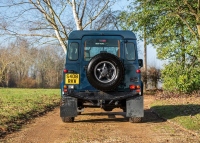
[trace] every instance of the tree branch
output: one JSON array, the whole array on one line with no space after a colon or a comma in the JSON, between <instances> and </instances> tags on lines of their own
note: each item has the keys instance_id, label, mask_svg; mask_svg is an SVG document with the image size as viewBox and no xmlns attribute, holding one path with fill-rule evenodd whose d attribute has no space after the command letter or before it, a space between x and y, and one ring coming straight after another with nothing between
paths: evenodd
<instances>
[{"instance_id":1,"label":"tree branch","mask_svg":"<svg viewBox=\"0 0 200 143\"><path fill-rule=\"evenodd\" d=\"M85 12L87 0L84 0L84 5L82 10L82 14L80 20L82 22Z\"/></svg>"},{"instance_id":2,"label":"tree branch","mask_svg":"<svg viewBox=\"0 0 200 143\"><path fill-rule=\"evenodd\" d=\"M198 37L195 32L190 26L185 19L181 17L181 15L177 13L176 15L184 22L182 23L185 23L188 28L193 35L197 38Z\"/></svg>"},{"instance_id":3,"label":"tree branch","mask_svg":"<svg viewBox=\"0 0 200 143\"><path fill-rule=\"evenodd\" d=\"M192 7L189 3L188 5L188 0L184 0L184 4L189 8L190 14L195 15L195 17L197 17L196 10L192 8Z\"/></svg>"},{"instance_id":4,"label":"tree branch","mask_svg":"<svg viewBox=\"0 0 200 143\"><path fill-rule=\"evenodd\" d=\"M90 18L90 21L86 23L83 27L83 29L86 27L93 21L105 10L108 5L108 3L111 1L107 0L106 4L104 6L94 17Z\"/></svg>"}]
</instances>

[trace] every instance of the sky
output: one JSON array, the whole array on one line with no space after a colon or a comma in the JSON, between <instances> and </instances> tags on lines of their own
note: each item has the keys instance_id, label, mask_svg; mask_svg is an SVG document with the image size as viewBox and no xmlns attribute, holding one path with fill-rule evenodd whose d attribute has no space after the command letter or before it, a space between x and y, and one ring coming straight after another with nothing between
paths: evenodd
<instances>
[{"instance_id":1,"label":"sky","mask_svg":"<svg viewBox=\"0 0 200 143\"><path fill-rule=\"evenodd\" d=\"M160 60L157 59L156 53L156 49L149 45L147 47L147 65L150 66L155 66L159 68L163 66L162 65L164 62ZM129 2L134 0L115 0L117 1L113 7L114 10L126 10L128 5L131 3ZM143 43L144 42L140 41L138 43L139 54L139 58L142 58L143 60ZM1 11L0 12L4 13L5 15L7 11L8 12L13 14L15 12L9 12L13 9L10 8L7 10L1 8ZM19 28L21 28L21 24L20 23Z\"/></svg>"},{"instance_id":2,"label":"sky","mask_svg":"<svg viewBox=\"0 0 200 143\"><path fill-rule=\"evenodd\" d=\"M162 68L163 67L162 65L167 62L163 61L162 61L158 59L157 58L157 54L156 50L152 45L148 45L147 48L147 66L154 66L158 68ZM114 10L120 10L124 9L123 10L127 9L127 7L130 3L130 1L124 0L118 0L113 7ZM143 59L143 45L144 45L142 41L139 41L137 46L139 51L138 54L139 54L139 58Z\"/></svg>"}]
</instances>

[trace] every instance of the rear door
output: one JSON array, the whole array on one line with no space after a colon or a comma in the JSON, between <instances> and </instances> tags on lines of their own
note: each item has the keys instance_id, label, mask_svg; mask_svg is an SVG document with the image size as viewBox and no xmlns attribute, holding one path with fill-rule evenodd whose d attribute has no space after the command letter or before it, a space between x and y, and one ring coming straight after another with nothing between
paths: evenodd
<instances>
[{"instance_id":1,"label":"rear door","mask_svg":"<svg viewBox=\"0 0 200 143\"><path fill-rule=\"evenodd\" d=\"M81 47L81 67L80 71L81 75L80 82L81 82L80 86L80 90L85 91L99 91L93 87L88 81L87 79L86 72L87 66L91 59L93 57L98 54L102 52L107 52L115 55L119 57L119 58L121 57L120 55L122 52L120 47L122 47L122 37L120 36L85 36L82 38Z\"/></svg>"}]
</instances>

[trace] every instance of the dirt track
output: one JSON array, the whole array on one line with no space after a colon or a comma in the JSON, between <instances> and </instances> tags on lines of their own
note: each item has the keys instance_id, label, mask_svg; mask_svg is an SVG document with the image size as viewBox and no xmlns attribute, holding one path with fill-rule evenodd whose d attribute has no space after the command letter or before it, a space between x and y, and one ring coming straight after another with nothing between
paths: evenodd
<instances>
[{"instance_id":1,"label":"dirt track","mask_svg":"<svg viewBox=\"0 0 200 143\"><path fill-rule=\"evenodd\" d=\"M123 117L125 116L121 109L116 109L111 112L106 112L100 109L86 108L84 112L80 116L76 117L74 123L63 123L59 116L59 108L57 108L53 111L45 115L34 120L28 125L24 125L24 127L19 131L9 135L3 140L0 140L0 142L26 143L66 143L70 142L85 143L114 143L118 142L123 143L153 143L163 143L167 142L174 143L183 143L181 142L190 143L200 143L200 139L196 136L193 135L188 132L181 129L159 118L149 110L149 104L154 100L153 97L145 96L145 117L142 123L129 123L127 119Z\"/></svg>"}]
</instances>

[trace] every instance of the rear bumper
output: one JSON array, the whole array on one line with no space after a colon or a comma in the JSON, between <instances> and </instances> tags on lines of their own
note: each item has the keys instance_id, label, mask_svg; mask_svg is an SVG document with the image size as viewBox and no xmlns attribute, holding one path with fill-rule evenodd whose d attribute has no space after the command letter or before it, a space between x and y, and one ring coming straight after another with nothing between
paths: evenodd
<instances>
[{"instance_id":1,"label":"rear bumper","mask_svg":"<svg viewBox=\"0 0 200 143\"><path fill-rule=\"evenodd\" d=\"M103 91L97 92L72 92L74 91L71 92L65 93L62 95L67 96L73 97L75 98L85 100L110 100L117 101L126 99L140 95L141 95L140 93L132 92L101 92Z\"/></svg>"}]
</instances>

